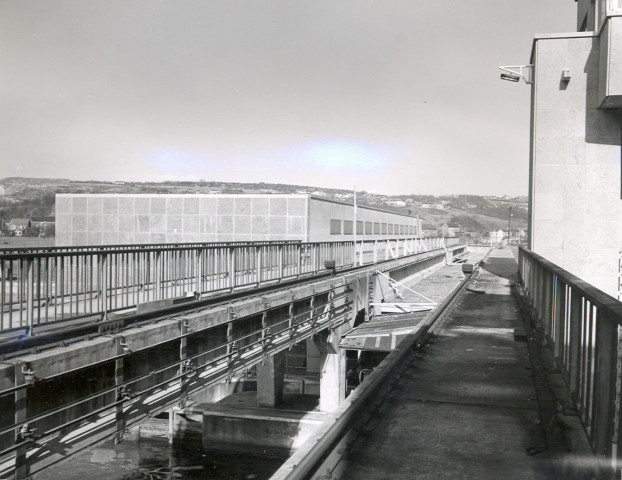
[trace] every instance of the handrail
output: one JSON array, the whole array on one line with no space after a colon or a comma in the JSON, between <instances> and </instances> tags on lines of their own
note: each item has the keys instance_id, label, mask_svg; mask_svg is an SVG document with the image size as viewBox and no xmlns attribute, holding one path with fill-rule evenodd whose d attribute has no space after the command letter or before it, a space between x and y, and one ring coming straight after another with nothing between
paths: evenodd
<instances>
[{"instance_id":1,"label":"handrail","mask_svg":"<svg viewBox=\"0 0 622 480\"><path fill-rule=\"evenodd\" d=\"M542 325L545 334L551 345L555 359L569 388L571 397L576 406L595 455L605 460L597 463L600 468L607 465L619 473L622 453L618 447L619 435L622 431L620 409L622 370L619 360L622 349L622 303L534 252L521 247L519 251L519 271L525 290Z\"/></svg>"},{"instance_id":2,"label":"handrail","mask_svg":"<svg viewBox=\"0 0 622 480\"><path fill-rule=\"evenodd\" d=\"M325 272L327 262L333 262L336 269L356 265L363 265L457 244L460 239L426 238L396 238L380 240L352 242L312 242L202 243L124 246L115 245L92 247L86 250L60 249L0 252L0 332L20 331L31 337L36 327L53 322L70 320L100 315L103 320L112 312L134 308L139 304L219 291L233 291L240 288Z\"/></svg>"}]
</instances>

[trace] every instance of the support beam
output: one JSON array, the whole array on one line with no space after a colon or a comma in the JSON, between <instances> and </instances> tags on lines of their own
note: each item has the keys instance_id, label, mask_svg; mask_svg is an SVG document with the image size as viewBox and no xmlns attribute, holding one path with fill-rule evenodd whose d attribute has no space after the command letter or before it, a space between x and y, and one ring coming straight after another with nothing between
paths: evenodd
<instances>
[{"instance_id":1,"label":"support beam","mask_svg":"<svg viewBox=\"0 0 622 480\"><path fill-rule=\"evenodd\" d=\"M285 366L285 351L275 355L267 357L263 364L257 364L257 405L263 407L274 407L283 401L283 390Z\"/></svg>"}]
</instances>

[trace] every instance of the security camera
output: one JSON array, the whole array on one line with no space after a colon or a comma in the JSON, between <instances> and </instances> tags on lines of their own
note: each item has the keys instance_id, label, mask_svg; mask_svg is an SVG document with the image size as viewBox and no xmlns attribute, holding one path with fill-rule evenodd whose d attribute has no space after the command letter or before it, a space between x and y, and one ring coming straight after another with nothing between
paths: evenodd
<instances>
[{"instance_id":1,"label":"security camera","mask_svg":"<svg viewBox=\"0 0 622 480\"><path fill-rule=\"evenodd\" d=\"M507 73L501 73L499 77L503 80L514 82L519 82L521 77L519 75Z\"/></svg>"}]
</instances>

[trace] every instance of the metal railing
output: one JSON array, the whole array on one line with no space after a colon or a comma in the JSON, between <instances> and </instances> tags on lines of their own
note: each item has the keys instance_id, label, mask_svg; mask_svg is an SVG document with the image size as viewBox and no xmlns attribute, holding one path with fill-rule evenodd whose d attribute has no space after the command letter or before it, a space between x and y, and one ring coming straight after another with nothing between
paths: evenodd
<instances>
[{"instance_id":1,"label":"metal railing","mask_svg":"<svg viewBox=\"0 0 622 480\"><path fill-rule=\"evenodd\" d=\"M22 249L18 252L0 251L0 272L2 287L0 294L0 332L22 331L31 336L35 327L53 322L96 316L104 318L111 312L133 308L142 303L221 291L232 291L237 288L319 273L326 270L326 262L334 262L336 268L373 263L458 244L458 239L433 238L390 239L379 241L306 243L291 242L117 246L47 249Z\"/></svg>"},{"instance_id":2,"label":"metal railing","mask_svg":"<svg viewBox=\"0 0 622 480\"><path fill-rule=\"evenodd\" d=\"M622 367L620 361L622 353L621 347L622 303L531 251L519 248L519 270L525 289L541 322L546 335L551 343L555 358L566 381L596 457L605 461L597 464L609 463L618 472L620 452L618 447L621 423L620 410Z\"/></svg>"}]
</instances>

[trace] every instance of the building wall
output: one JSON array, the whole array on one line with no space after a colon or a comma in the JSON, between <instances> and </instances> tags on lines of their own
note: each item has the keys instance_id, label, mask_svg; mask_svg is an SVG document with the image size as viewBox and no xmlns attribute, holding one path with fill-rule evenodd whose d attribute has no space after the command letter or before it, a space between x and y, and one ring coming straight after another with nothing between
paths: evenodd
<instances>
[{"instance_id":1,"label":"building wall","mask_svg":"<svg viewBox=\"0 0 622 480\"><path fill-rule=\"evenodd\" d=\"M311 197L309 207L309 223L310 241L342 241L353 240L354 220L354 205L343 204ZM357 211L357 221L359 229L355 239L360 240L371 240L385 238L421 236L421 221L414 217L358 206ZM331 220L334 226L339 223L339 230L333 229L331 234Z\"/></svg>"},{"instance_id":2,"label":"building wall","mask_svg":"<svg viewBox=\"0 0 622 480\"><path fill-rule=\"evenodd\" d=\"M56 245L98 245L237 241L288 240L307 241L307 225L308 195L161 195L57 194L56 199Z\"/></svg>"},{"instance_id":3,"label":"building wall","mask_svg":"<svg viewBox=\"0 0 622 480\"><path fill-rule=\"evenodd\" d=\"M600 51L599 38L591 33L539 36L534 43L532 63L535 67L532 95L532 124L530 178L530 241L532 250L611 295L617 297L618 283L618 253L622 246L622 224L620 170L620 125L622 118L617 111L601 107L599 99L599 75ZM567 83L561 79L562 69L570 69L571 77Z\"/></svg>"}]
</instances>

